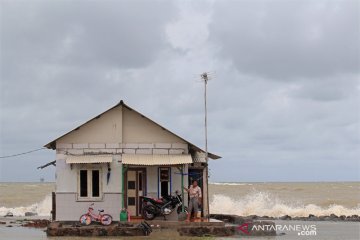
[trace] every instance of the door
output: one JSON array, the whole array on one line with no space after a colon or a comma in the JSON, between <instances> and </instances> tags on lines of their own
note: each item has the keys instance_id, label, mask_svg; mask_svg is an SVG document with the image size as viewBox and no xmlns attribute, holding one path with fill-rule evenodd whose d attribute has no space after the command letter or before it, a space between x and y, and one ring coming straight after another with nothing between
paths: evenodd
<instances>
[{"instance_id":1,"label":"door","mask_svg":"<svg viewBox=\"0 0 360 240\"><path fill-rule=\"evenodd\" d=\"M130 216L141 216L141 208L142 210L141 201L141 196L147 195L146 194L146 169L142 168L135 168L131 169L131 168L127 170L126 187L126 206L129 212L130 212Z\"/></svg>"},{"instance_id":2,"label":"door","mask_svg":"<svg viewBox=\"0 0 360 240\"><path fill-rule=\"evenodd\" d=\"M202 208L204 205L204 200L206 196L203 196L203 169L190 169L189 167L188 172L188 178L189 186L191 185L194 180L196 180L198 183L198 185L201 189L202 194L203 198L201 206ZM188 196L188 202L190 199L188 194ZM186 187L188 187L187 185Z\"/></svg>"}]
</instances>

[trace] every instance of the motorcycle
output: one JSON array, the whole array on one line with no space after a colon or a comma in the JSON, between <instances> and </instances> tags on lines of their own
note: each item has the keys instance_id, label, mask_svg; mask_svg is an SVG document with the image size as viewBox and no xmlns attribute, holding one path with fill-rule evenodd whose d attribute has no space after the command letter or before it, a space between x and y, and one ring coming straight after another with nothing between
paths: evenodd
<instances>
[{"instance_id":1,"label":"motorcycle","mask_svg":"<svg viewBox=\"0 0 360 240\"><path fill-rule=\"evenodd\" d=\"M171 195L163 197L164 198L159 199L143 196L142 199L142 214L145 220L152 220L156 217L159 216L163 216L165 221L166 219L165 215L170 215L176 208L177 214L181 214L183 202L181 194L177 191L176 191L174 196ZM185 212L187 213L187 207L184 207Z\"/></svg>"}]
</instances>

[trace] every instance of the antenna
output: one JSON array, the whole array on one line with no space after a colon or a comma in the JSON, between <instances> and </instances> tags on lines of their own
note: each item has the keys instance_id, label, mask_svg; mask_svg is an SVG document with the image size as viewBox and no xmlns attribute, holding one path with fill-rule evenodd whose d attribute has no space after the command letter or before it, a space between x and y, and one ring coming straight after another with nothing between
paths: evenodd
<instances>
[{"instance_id":1,"label":"antenna","mask_svg":"<svg viewBox=\"0 0 360 240\"><path fill-rule=\"evenodd\" d=\"M209 200L208 181L209 174L208 167L208 145L207 126L207 84L210 79L214 78L215 73L207 72L205 72L200 75L201 79L204 83L204 101L205 119L204 117L205 123L204 121L205 127L205 158L207 166L206 167L206 178L205 178L207 189L206 188L207 198L206 206L207 208L207 213L209 213Z\"/></svg>"}]
</instances>

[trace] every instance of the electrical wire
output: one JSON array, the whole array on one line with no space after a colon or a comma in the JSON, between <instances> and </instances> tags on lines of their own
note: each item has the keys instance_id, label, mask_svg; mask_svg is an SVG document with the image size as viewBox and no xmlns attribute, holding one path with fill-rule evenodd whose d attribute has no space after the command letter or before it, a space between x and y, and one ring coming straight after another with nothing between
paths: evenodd
<instances>
[{"instance_id":1,"label":"electrical wire","mask_svg":"<svg viewBox=\"0 0 360 240\"><path fill-rule=\"evenodd\" d=\"M43 148L40 148L32 150L25 152L15 154L11 155L4 156L0 156L0 159L7 158L15 157L18 156L27 154L38 151L43 150L48 148L41 147Z\"/></svg>"}]
</instances>

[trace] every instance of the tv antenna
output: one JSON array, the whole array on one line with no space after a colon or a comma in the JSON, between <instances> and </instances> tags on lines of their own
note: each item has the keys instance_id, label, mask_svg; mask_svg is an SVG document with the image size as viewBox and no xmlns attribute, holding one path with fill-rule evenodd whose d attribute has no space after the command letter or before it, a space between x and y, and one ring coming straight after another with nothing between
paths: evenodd
<instances>
[{"instance_id":1,"label":"tv antenna","mask_svg":"<svg viewBox=\"0 0 360 240\"><path fill-rule=\"evenodd\" d=\"M205 160L207 165L206 168L206 175L205 179L207 188L206 195L207 193L207 201L206 205L208 214L209 212L209 199L208 180L209 176L208 163L208 143L207 124L207 85L208 81L214 78L215 72L205 72L200 75L201 79L204 83L204 104L205 116L204 120L205 130Z\"/></svg>"}]
</instances>

